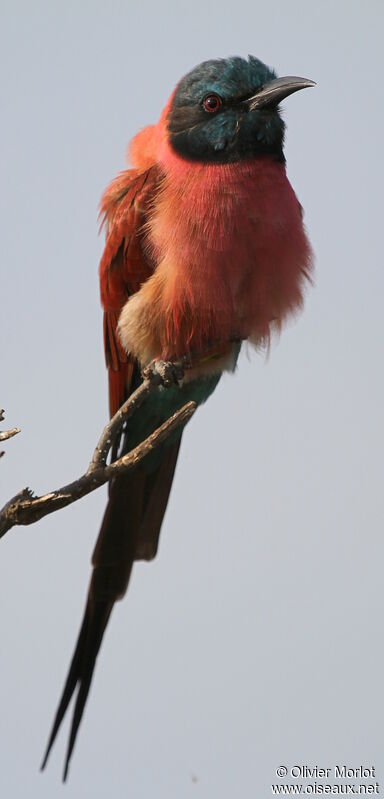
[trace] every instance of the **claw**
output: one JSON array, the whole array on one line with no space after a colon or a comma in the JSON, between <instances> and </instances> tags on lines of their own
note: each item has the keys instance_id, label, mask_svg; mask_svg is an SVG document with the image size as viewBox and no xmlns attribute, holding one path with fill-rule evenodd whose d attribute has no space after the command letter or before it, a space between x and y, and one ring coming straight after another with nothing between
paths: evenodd
<instances>
[{"instance_id":1,"label":"claw","mask_svg":"<svg viewBox=\"0 0 384 799\"><path fill-rule=\"evenodd\" d=\"M160 360L153 360L142 372L144 379L150 379L151 377L160 378L160 384L167 388L175 385L182 386L184 375L184 370L181 362L176 362Z\"/></svg>"}]
</instances>

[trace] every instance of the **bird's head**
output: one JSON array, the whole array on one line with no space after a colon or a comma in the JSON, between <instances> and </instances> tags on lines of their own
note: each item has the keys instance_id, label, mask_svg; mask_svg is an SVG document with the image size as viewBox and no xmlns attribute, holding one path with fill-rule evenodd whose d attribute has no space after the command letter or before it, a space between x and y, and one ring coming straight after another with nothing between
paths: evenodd
<instances>
[{"instance_id":1,"label":"bird's head","mask_svg":"<svg viewBox=\"0 0 384 799\"><path fill-rule=\"evenodd\" d=\"M283 162L284 123L279 112L279 103L290 94L300 89L314 85L313 81L296 77L277 78L275 72L255 57L249 56L248 60L238 57L206 61L195 68L182 79L176 88L169 110L167 123L169 140L172 148L185 159L211 163L226 163L262 155L269 155Z\"/></svg>"}]
</instances>

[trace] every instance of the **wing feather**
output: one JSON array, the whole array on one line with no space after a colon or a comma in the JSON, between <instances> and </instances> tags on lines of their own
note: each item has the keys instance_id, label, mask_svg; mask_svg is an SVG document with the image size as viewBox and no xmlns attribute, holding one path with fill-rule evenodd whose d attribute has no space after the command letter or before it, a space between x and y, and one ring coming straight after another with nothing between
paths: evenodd
<instances>
[{"instance_id":1,"label":"wing feather","mask_svg":"<svg viewBox=\"0 0 384 799\"><path fill-rule=\"evenodd\" d=\"M92 679L97 656L106 626L115 602L124 595L127 588L134 560L138 558L153 558L156 552L161 523L166 507L174 473L179 445L179 440L168 448L158 468L151 475L140 469L131 474L116 478L111 482L108 502L92 559L93 569L82 624L69 671L58 708L42 765L44 767L72 697L76 696L63 777L65 781ZM106 243L100 266L100 283L102 304L104 309L104 336L106 364L108 369L110 411L112 416L140 380L139 367L134 357L126 354L117 335L117 325L121 310L127 300L153 272L153 266L146 257L143 242L143 230L149 205L152 200L157 182L156 168L152 167L144 172L128 170L117 177L106 190L101 203L102 224L106 225Z\"/></svg>"},{"instance_id":2,"label":"wing feather","mask_svg":"<svg viewBox=\"0 0 384 799\"><path fill-rule=\"evenodd\" d=\"M136 360L125 353L117 333L117 324L122 309L128 298L140 289L141 285L151 276L154 268L145 252L143 229L150 204L153 198L158 182L158 173L155 166L145 171L127 170L121 173L109 186L102 197L100 214L103 224L106 228L106 242L100 265L100 283L101 299L104 310L104 340L106 364L108 369L110 414L114 414L129 394L137 367Z\"/></svg>"}]
</instances>

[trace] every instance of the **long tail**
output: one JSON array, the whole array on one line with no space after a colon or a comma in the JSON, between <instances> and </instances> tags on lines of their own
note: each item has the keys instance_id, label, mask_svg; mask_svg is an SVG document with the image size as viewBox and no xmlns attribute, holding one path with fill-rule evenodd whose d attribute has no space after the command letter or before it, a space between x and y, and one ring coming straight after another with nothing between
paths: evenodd
<instances>
[{"instance_id":1,"label":"long tail","mask_svg":"<svg viewBox=\"0 0 384 799\"><path fill-rule=\"evenodd\" d=\"M67 778L69 766L89 691L100 645L115 602L123 597L127 589L134 560L154 558L157 550L159 534L171 487L180 444L180 440L167 447L158 467L150 474L138 469L133 475L116 478L111 485L109 499L92 559L93 568L83 620L67 678L56 714L41 768L45 768L50 752L72 697L77 692L63 774L63 782Z\"/></svg>"},{"instance_id":2,"label":"long tail","mask_svg":"<svg viewBox=\"0 0 384 799\"><path fill-rule=\"evenodd\" d=\"M58 708L41 769L45 768L49 754L71 699L77 687L78 689L67 750L63 775L63 782L67 778L70 761L91 683L95 664L101 641L113 607L113 602L98 603L93 606L88 601L76 647L61 699Z\"/></svg>"}]
</instances>

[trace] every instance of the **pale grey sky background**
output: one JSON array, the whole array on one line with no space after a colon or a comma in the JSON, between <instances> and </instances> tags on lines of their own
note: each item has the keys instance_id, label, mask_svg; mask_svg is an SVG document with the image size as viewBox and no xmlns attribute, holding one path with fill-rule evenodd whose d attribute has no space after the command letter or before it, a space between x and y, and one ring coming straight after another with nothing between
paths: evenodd
<instances>
[{"instance_id":1,"label":"pale grey sky background","mask_svg":"<svg viewBox=\"0 0 384 799\"><path fill-rule=\"evenodd\" d=\"M156 120L176 81L204 58L253 53L283 74L297 74L316 80L319 86L285 101L287 172L304 207L306 223L316 255L316 287L308 292L305 313L285 331L267 361L260 354L242 358L236 377L227 376L187 429L156 562L137 565L127 598L117 606L105 638L66 788L60 783L68 726L67 722L43 776L38 769L78 631L90 572L89 561L106 497L103 490L32 527L13 529L0 544L0 794L4 799L89 796L139 799L268 797L278 765L375 765L384 792L383 719L384 628L383 543L383 167L382 47L384 7L379 0L261 2L208 0L194 2L2 2L0 16L1 104L1 406L6 409L6 425L20 425L23 434L6 445L7 454L0 464L1 503L26 484L40 493L71 480L86 466L107 414L97 269L103 241L97 234L97 208L102 189L124 165L125 146L139 127Z\"/></svg>"}]
</instances>

